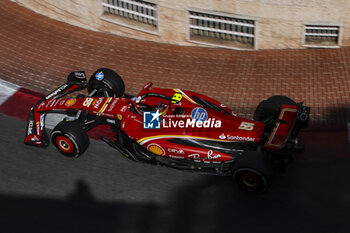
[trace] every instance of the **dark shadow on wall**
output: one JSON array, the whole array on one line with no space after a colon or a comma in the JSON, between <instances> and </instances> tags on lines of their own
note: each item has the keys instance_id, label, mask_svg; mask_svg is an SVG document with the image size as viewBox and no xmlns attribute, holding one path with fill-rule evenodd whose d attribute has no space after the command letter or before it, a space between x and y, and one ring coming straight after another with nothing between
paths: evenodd
<instances>
[{"instance_id":1,"label":"dark shadow on wall","mask_svg":"<svg viewBox=\"0 0 350 233\"><path fill-rule=\"evenodd\" d=\"M333 107L325 108L323 109L325 110L320 112L324 112L324 119L325 119L323 123L327 123L328 125L333 124L345 124L349 122L350 122L350 106L349 102L348 104L343 103L345 104L340 104L340 106L338 107Z\"/></svg>"},{"instance_id":2,"label":"dark shadow on wall","mask_svg":"<svg viewBox=\"0 0 350 233\"><path fill-rule=\"evenodd\" d=\"M310 117L309 124L311 126L337 125L343 125L350 122L350 103L340 103L336 106L328 107L315 107L311 106L304 102L304 105L311 107ZM237 108L232 108L233 112L237 114L238 116L246 118L253 119L254 113L257 107L235 107Z\"/></svg>"}]
</instances>

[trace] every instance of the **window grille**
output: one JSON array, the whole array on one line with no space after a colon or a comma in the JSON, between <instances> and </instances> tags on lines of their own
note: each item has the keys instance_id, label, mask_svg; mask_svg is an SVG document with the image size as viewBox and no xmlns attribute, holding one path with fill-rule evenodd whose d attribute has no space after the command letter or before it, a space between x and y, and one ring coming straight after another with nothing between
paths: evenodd
<instances>
[{"instance_id":1,"label":"window grille","mask_svg":"<svg viewBox=\"0 0 350 233\"><path fill-rule=\"evenodd\" d=\"M151 2L138 0L103 0L102 5L104 9L104 13L102 17L104 19L124 26L142 30L148 30L153 31L157 29L158 25L157 5Z\"/></svg>"},{"instance_id":2,"label":"window grille","mask_svg":"<svg viewBox=\"0 0 350 233\"><path fill-rule=\"evenodd\" d=\"M189 11L189 40L195 42L215 44L220 46L229 47L233 47L247 49L255 49L255 34L256 26L255 20L228 16L209 13L198 12L194 11Z\"/></svg>"},{"instance_id":3,"label":"window grille","mask_svg":"<svg viewBox=\"0 0 350 233\"><path fill-rule=\"evenodd\" d=\"M305 25L304 26L304 39L303 43L305 46L318 47L326 47L339 46L340 44L340 35L341 27L338 25L317 25L307 24Z\"/></svg>"}]
</instances>

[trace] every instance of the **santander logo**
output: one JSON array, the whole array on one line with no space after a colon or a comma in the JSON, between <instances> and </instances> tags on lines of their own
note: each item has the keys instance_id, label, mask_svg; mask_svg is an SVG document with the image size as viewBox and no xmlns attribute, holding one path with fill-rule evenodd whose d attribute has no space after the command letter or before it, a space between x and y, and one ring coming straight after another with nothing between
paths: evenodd
<instances>
[{"instance_id":1,"label":"santander logo","mask_svg":"<svg viewBox=\"0 0 350 233\"><path fill-rule=\"evenodd\" d=\"M237 136L239 135L233 136L229 134L225 135L223 132L219 137L220 139L225 140L225 139L235 141L243 141L254 142L255 140L256 139L248 136L247 137Z\"/></svg>"}]
</instances>

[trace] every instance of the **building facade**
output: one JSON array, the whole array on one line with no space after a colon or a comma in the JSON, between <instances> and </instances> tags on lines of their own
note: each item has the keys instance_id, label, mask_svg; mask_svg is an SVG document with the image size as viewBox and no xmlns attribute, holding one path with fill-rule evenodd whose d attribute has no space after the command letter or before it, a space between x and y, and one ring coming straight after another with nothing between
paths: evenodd
<instances>
[{"instance_id":1,"label":"building facade","mask_svg":"<svg viewBox=\"0 0 350 233\"><path fill-rule=\"evenodd\" d=\"M137 39L189 46L225 47L231 49L253 50L260 49L291 49L315 47L338 47L350 45L350 19L348 15L350 10L350 1L344 0L179 0L175 1L169 0L63 0L39 0L33 1L13 0L36 12L61 21L88 29Z\"/></svg>"}]
</instances>

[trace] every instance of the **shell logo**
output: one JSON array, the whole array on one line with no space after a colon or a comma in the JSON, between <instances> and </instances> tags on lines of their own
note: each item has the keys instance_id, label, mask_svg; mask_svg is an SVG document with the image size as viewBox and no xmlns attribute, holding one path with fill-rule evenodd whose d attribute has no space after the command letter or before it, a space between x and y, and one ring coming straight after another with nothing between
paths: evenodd
<instances>
[{"instance_id":1,"label":"shell logo","mask_svg":"<svg viewBox=\"0 0 350 233\"><path fill-rule=\"evenodd\" d=\"M164 156L165 154L165 150L160 146L157 144L153 143L149 145L148 144L147 148L149 151L157 155Z\"/></svg>"},{"instance_id":2,"label":"shell logo","mask_svg":"<svg viewBox=\"0 0 350 233\"><path fill-rule=\"evenodd\" d=\"M64 104L68 107L74 105L76 102L76 100L74 99L71 99L67 100L68 101Z\"/></svg>"}]
</instances>

